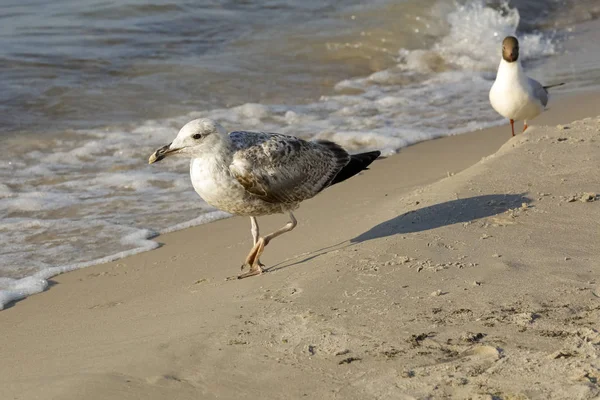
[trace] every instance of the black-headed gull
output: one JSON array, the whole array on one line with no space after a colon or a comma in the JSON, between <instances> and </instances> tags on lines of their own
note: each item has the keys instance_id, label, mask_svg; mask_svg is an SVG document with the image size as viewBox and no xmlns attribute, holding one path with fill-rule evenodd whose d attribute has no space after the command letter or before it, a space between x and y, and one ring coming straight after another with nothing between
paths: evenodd
<instances>
[{"instance_id":1,"label":"black-headed gull","mask_svg":"<svg viewBox=\"0 0 600 400\"><path fill-rule=\"evenodd\" d=\"M545 108L548 102L548 88L563 85L563 83L548 86L544 86L534 79L527 77L523 70L519 56L519 44L517 38L508 35L502 42L502 56L495 81L489 93L489 99L492 106L499 114L510 120L512 131L512 136L515 136L514 129L514 121L523 119L524 123L523 133L527 128L527 121L537 117Z\"/></svg>"}]
</instances>

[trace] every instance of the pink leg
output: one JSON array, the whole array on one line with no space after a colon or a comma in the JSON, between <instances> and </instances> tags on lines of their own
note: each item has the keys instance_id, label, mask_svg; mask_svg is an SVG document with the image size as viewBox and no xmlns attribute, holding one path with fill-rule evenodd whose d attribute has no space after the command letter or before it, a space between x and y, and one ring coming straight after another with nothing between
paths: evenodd
<instances>
[{"instance_id":1,"label":"pink leg","mask_svg":"<svg viewBox=\"0 0 600 400\"><path fill-rule=\"evenodd\" d=\"M238 279L242 279L247 277L261 274L263 265L260 263L259 258L263 252L265 247L272 239L292 230L297 225L297 221L291 211L289 213L290 221L285 226L274 232L264 237L258 236L258 227L256 227L256 233L257 239L254 246L248 255L242 268L247 265L250 269L249 271L238 276ZM252 222L254 230L254 225L257 225L255 219Z\"/></svg>"}]
</instances>

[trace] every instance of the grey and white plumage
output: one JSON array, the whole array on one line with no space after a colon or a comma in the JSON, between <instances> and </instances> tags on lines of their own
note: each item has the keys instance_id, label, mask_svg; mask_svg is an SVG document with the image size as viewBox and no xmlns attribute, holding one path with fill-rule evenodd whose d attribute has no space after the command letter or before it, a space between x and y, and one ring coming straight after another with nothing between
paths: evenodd
<instances>
[{"instance_id":1,"label":"grey and white plumage","mask_svg":"<svg viewBox=\"0 0 600 400\"><path fill-rule=\"evenodd\" d=\"M527 128L527 121L537 117L547 106L549 98L548 89L562 84L546 86L531 78L527 77L522 67L519 57L519 42L514 36L508 36L502 42L502 56L495 81L489 93L489 99L492 106L499 114L510 120L513 137L514 135L514 120L524 120L524 132Z\"/></svg>"},{"instance_id":2,"label":"grey and white plumage","mask_svg":"<svg viewBox=\"0 0 600 400\"><path fill-rule=\"evenodd\" d=\"M312 198L326 188L350 177L363 170L380 155L379 151L350 155L341 147L333 142L325 141L310 142L291 136L275 133L237 131L229 133L221 126L210 119L198 119L188 123L182 128L173 142L155 151L148 161L154 163L169 155L178 153L191 156L190 172L191 180L195 190L208 204L232 214L251 217L254 246L244 264L250 267L250 272L240 277L257 274L262 271L259 256L270 240L294 228L297 223L292 213L302 201ZM288 212L291 221L278 231L260 238L256 217L258 216Z\"/></svg>"},{"instance_id":3,"label":"grey and white plumage","mask_svg":"<svg viewBox=\"0 0 600 400\"><path fill-rule=\"evenodd\" d=\"M308 142L294 137L273 133L251 132L240 131L232 132L229 136L235 149L232 162L229 166L229 170L233 176L244 188L249 193L272 205L281 205L285 211L296 209L301 201L311 198L330 185L335 176L349 163L350 155L335 143L323 141L317 142Z\"/></svg>"}]
</instances>

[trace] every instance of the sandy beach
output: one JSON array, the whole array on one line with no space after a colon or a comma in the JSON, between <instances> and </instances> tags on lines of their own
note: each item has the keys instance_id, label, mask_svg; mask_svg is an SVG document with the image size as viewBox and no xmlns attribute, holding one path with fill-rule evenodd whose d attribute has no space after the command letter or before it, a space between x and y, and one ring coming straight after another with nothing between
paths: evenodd
<instances>
[{"instance_id":1,"label":"sandy beach","mask_svg":"<svg viewBox=\"0 0 600 400\"><path fill-rule=\"evenodd\" d=\"M297 213L298 228L269 244L262 259L270 269L262 276L241 280L234 279L251 244L249 218L231 218L157 237L160 249L55 277L47 291L12 304L0 313L0 399L299 399L592 399L600 397L600 280L600 177L600 95L594 92L553 98L549 111L533 121L527 133L511 138L509 125L421 143L374 163L370 170L304 203ZM262 231L276 229L286 221L283 215L260 218Z\"/></svg>"}]
</instances>

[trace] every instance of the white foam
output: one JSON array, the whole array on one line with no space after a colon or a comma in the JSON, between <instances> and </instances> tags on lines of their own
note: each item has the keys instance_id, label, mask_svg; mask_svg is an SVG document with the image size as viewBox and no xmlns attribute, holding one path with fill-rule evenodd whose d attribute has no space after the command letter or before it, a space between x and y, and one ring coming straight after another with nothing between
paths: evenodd
<instances>
[{"instance_id":1,"label":"white foam","mask_svg":"<svg viewBox=\"0 0 600 400\"><path fill-rule=\"evenodd\" d=\"M231 217L232 215L228 213L220 211L216 211L212 212L209 212L191 220L174 225L164 229L159 233L163 234L180 230L212 222L218 220Z\"/></svg>"},{"instance_id":2,"label":"white foam","mask_svg":"<svg viewBox=\"0 0 600 400\"><path fill-rule=\"evenodd\" d=\"M53 210L69 206L75 203L76 200L70 195L46 192L33 191L17 194L13 194L0 199L0 206L1 206L9 211L28 211Z\"/></svg>"},{"instance_id":3,"label":"white foam","mask_svg":"<svg viewBox=\"0 0 600 400\"><path fill-rule=\"evenodd\" d=\"M48 284L47 280L31 276L17 280L7 280L7 278L0 279L0 310L3 310L6 305L10 303L24 298L33 294L39 293L43 291L47 288Z\"/></svg>"},{"instance_id":4,"label":"white foam","mask_svg":"<svg viewBox=\"0 0 600 400\"><path fill-rule=\"evenodd\" d=\"M4 278L0 279L0 311L9 303L43 291L48 287L48 279L63 273L95 265L103 264L136 254L157 248L159 244L149 239L156 236L156 232L148 230L142 230L124 237L120 240L123 244L136 246L134 248L89 261L54 267L44 269L32 275L19 279L12 279Z\"/></svg>"},{"instance_id":5,"label":"white foam","mask_svg":"<svg viewBox=\"0 0 600 400\"><path fill-rule=\"evenodd\" d=\"M240 106L232 108L231 111L238 114L241 118L247 118L259 121L264 118L268 117L270 113L269 108L265 105L254 103L247 103Z\"/></svg>"},{"instance_id":6,"label":"white foam","mask_svg":"<svg viewBox=\"0 0 600 400\"><path fill-rule=\"evenodd\" d=\"M91 266L107 263L157 248L159 244L151 239L156 237L159 233L151 230L146 229L140 230L124 236L120 240L120 244L133 248L115 253L108 256L97 258L89 261L54 267L48 267L31 275L20 279L0 278L0 311L9 303L43 291L48 287L48 279L63 273ZM161 233L167 233L203 224L221 219L230 217L232 215L219 211L204 214L194 219L168 227L162 230ZM22 228L29 226L39 227L40 224L35 221L21 221L20 226Z\"/></svg>"},{"instance_id":7,"label":"white foam","mask_svg":"<svg viewBox=\"0 0 600 400\"><path fill-rule=\"evenodd\" d=\"M447 15L446 19L449 26L449 32L430 49L409 51L404 49L400 51L400 62L407 68L418 71L434 71L447 68L443 63L461 70L476 71L496 70L500 58L500 44L505 36L516 35L520 19L520 14L516 8L510 8L506 2L501 4L500 10L488 6L482 1L472 1L459 6ZM525 60L554 54L556 49L551 37L547 37L541 33L530 33L519 36L521 53ZM441 8L439 12L447 12Z\"/></svg>"},{"instance_id":8,"label":"white foam","mask_svg":"<svg viewBox=\"0 0 600 400\"><path fill-rule=\"evenodd\" d=\"M0 183L0 198L8 197L12 195L13 193L13 192L9 187L4 184Z\"/></svg>"}]
</instances>

